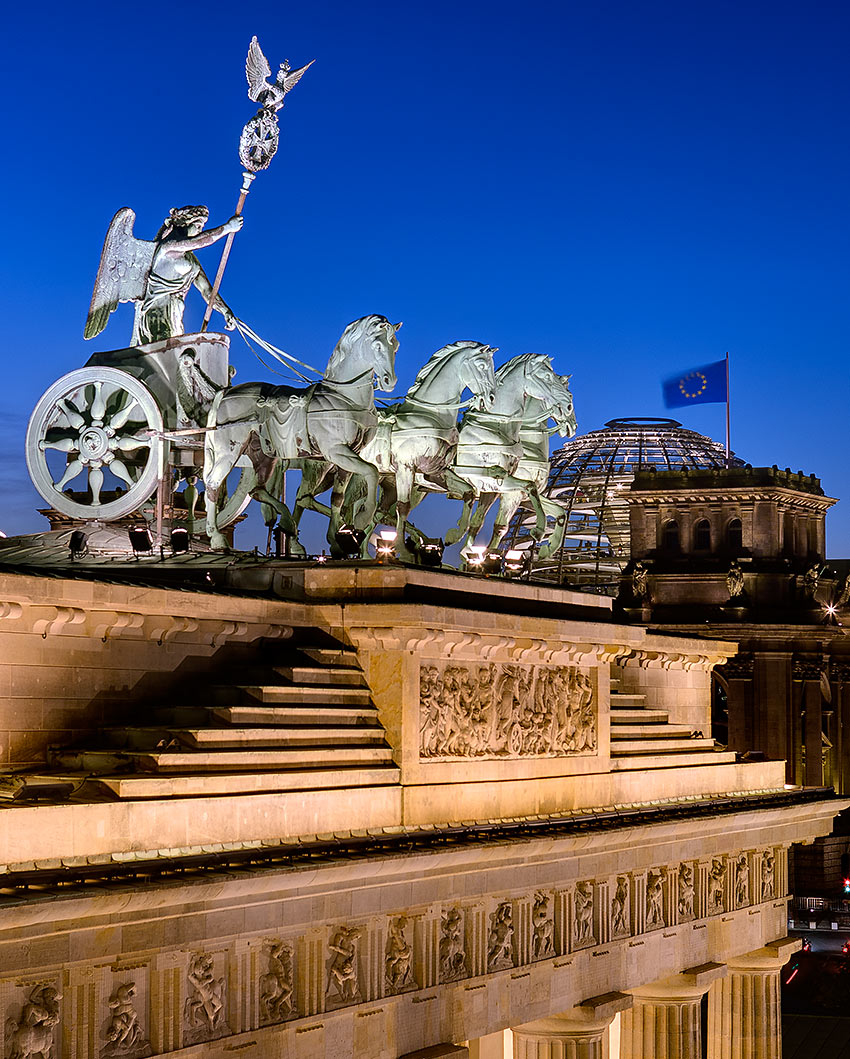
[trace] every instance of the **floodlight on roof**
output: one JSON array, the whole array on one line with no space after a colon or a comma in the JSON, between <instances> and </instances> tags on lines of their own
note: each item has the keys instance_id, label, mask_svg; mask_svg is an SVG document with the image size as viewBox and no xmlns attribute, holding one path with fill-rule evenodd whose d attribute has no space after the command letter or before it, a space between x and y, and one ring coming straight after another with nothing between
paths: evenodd
<instances>
[{"instance_id":1,"label":"floodlight on roof","mask_svg":"<svg viewBox=\"0 0 850 1059\"><path fill-rule=\"evenodd\" d=\"M174 527L171 532L170 542L171 546L172 554L184 553L189 551L189 545L190 537L188 529L184 527Z\"/></svg>"},{"instance_id":2,"label":"floodlight on roof","mask_svg":"<svg viewBox=\"0 0 850 1059\"><path fill-rule=\"evenodd\" d=\"M150 530L147 526L136 526L129 529L128 534L131 547L136 558L140 554L151 554L153 547L153 539Z\"/></svg>"},{"instance_id":3,"label":"floodlight on roof","mask_svg":"<svg viewBox=\"0 0 850 1059\"><path fill-rule=\"evenodd\" d=\"M345 524L339 529L336 535L336 543L346 558L355 557L359 555L362 544L365 538L365 532L350 525Z\"/></svg>"},{"instance_id":4,"label":"floodlight on roof","mask_svg":"<svg viewBox=\"0 0 850 1059\"><path fill-rule=\"evenodd\" d=\"M87 536L82 530L78 529L72 532L69 541L69 549L71 560L82 557L88 552Z\"/></svg>"}]
</instances>

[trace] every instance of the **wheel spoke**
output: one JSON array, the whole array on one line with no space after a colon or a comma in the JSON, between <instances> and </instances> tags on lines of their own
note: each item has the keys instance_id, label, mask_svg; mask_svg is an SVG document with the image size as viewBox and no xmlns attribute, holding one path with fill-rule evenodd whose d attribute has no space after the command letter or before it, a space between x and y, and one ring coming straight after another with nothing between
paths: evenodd
<instances>
[{"instance_id":1,"label":"wheel spoke","mask_svg":"<svg viewBox=\"0 0 850 1059\"><path fill-rule=\"evenodd\" d=\"M39 448L43 451L47 449L51 449L67 453L80 451L78 441L72 438L62 438L54 441L50 441L46 439L39 442Z\"/></svg>"},{"instance_id":2,"label":"wheel spoke","mask_svg":"<svg viewBox=\"0 0 850 1059\"><path fill-rule=\"evenodd\" d=\"M129 435L124 437L111 439L110 444L110 449L125 452L151 445L152 440L150 436Z\"/></svg>"},{"instance_id":3,"label":"wheel spoke","mask_svg":"<svg viewBox=\"0 0 850 1059\"><path fill-rule=\"evenodd\" d=\"M103 469L99 466L95 466L90 469L88 480L92 495L92 506L100 505L100 495L104 478Z\"/></svg>"},{"instance_id":4,"label":"wheel spoke","mask_svg":"<svg viewBox=\"0 0 850 1059\"><path fill-rule=\"evenodd\" d=\"M93 385L94 387L94 397L91 406L91 416L95 420L103 421L106 408L106 400L103 391L103 382L96 381Z\"/></svg>"},{"instance_id":5,"label":"wheel spoke","mask_svg":"<svg viewBox=\"0 0 850 1059\"><path fill-rule=\"evenodd\" d=\"M138 403L136 397L132 397L125 406L112 415L110 419L109 426L116 431L121 430L126 424L130 418L131 414Z\"/></svg>"},{"instance_id":6,"label":"wheel spoke","mask_svg":"<svg viewBox=\"0 0 850 1059\"><path fill-rule=\"evenodd\" d=\"M124 481L127 485L131 487L135 484L125 464L117 458L113 458L108 465L110 470L115 476Z\"/></svg>"},{"instance_id":7,"label":"wheel spoke","mask_svg":"<svg viewBox=\"0 0 850 1059\"><path fill-rule=\"evenodd\" d=\"M85 420L74 408L70 407L67 400L59 400L55 406L64 414L68 421L71 428L78 430L82 429L85 424Z\"/></svg>"},{"instance_id":8,"label":"wheel spoke","mask_svg":"<svg viewBox=\"0 0 850 1059\"><path fill-rule=\"evenodd\" d=\"M59 481L54 484L54 488L61 493L65 486L82 472L86 466L81 459L75 459L68 464L65 473Z\"/></svg>"}]
</instances>

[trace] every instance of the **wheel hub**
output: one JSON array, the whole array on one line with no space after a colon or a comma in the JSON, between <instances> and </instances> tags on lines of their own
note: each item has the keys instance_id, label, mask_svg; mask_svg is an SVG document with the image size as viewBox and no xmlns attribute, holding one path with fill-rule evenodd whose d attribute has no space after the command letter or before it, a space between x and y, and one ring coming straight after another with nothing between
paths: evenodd
<instances>
[{"instance_id":1,"label":"wheel hub","mask_svg":"<svg viewBox=\"0 0 850 1059\"><path fill-rule=\"evenodd\" d=\"M109 450L109 441L106 431L101 427L94 425L90 425L81 432L79 441L81 457L84 461L101 460Z\"/></svg>"}]
</instances>

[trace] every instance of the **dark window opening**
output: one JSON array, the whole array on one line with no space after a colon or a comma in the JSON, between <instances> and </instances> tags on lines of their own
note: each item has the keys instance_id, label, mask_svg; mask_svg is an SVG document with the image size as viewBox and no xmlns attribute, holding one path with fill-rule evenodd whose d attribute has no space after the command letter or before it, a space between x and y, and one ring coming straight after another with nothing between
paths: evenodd
<instances>
[{"instance_id":1,"label":"dark window opening","mask_svg":"<svg viewBox=\"0 0 850 1059\"><path fill-rule=\"evenodd\" d=\"M663 547L665 551L672 552L678 552L680 547L679 526L675 520L670 520L664 525L663 534Z\"/></svg>"},{"instance_id":2,"label":"dark window opening","mask_svg":"<svg viewBox=\"0 0 850 1059\"><path fill-rule=\"evenodd\" d=\"M708 519L702 519L695 524L694 531L694 551L710 551L711 547L711 528Z\"/></svg>"},{"instance_id":3,"label":"dark window opening","mask_svg":"<svg viewBox=\"0 0 850 1059\"><path fill-rule=\"evenodd\" d=\"M740 519L734 518L728 523L727 530L727 544L729 549L734 555L741 551L743 546L742 531L742 523Z\"/></svg>"}]
</instances>

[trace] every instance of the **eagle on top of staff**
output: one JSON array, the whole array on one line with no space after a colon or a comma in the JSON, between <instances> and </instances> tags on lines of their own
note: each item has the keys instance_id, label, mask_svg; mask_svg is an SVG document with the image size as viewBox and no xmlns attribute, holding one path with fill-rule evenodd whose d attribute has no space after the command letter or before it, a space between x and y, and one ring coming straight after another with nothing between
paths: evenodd
<instances>
[{"instance_id":1,"label":"eagle on top of staff","mask_svg":"<svg viewBox=\"0 0 850 1059\"><path fill-rule=\"evenodd\" d=\"M246 72L249 88L248 95L251 100L259 103L263 108L276 112L284 105L284 97L298 82L314 60L293 72L287 59L281 64L274 82L266 80L271 76L271 68L254 35L250 43L246 63Z\"/></svg>"}]
</instances>

